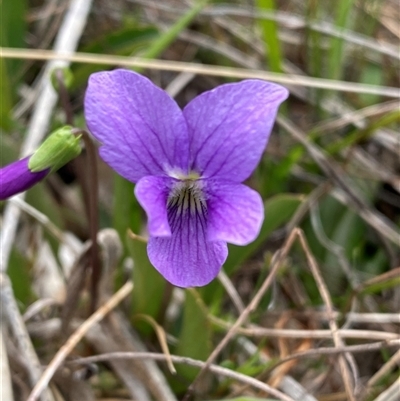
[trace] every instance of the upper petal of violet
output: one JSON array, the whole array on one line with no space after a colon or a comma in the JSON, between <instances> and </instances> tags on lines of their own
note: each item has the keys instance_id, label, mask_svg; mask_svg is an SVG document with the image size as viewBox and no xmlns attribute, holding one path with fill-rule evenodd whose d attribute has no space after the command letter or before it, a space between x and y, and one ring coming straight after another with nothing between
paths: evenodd
<instances>
[{"instance_id":1,"label":"upper petal of violet","mask_svg":"<svg viewBox=\"0 0 400 401\"><path fill-rule=\"evenodd\" d=\"M0 169L0 200L6 199L18 193L25 191L40 181L50 172L49 168L39 172L31 172L28 167L29 157L27 157L14 162Z\"/></svg>"},{"instance_id":2,"label":"upper petal of violet","mask_svg":"<svg viewBox=\"0 0 400 401\"><path fill-rule=\"evenodd\" d=\"M173 168L186 172L188 165L188 136L186 123L179 107L167 93L156 86L147 78L134 72L120 69L109 72L99 72L90 76L84 104L86 122L90 131L103 145L100 151L101 158L121 175L132 182L136 182L142 177L152 175L164 175Z\"/></svg>"},{"instance_id":3,"label":"upper petal of violet","mask_svg":"<svg viewBox=\"0 0 400 401\"><path fill-rule=\"evenodd\" d=\"M187 121L190 140L190 165L191 169L198 172L204 177L212 177L237 182L241 182L248 178L259 162L270 135L279 106L288 96L288 90L279 85L259 80L245 80L241 82L222 85L195 98L185 107L183 113Z\"/></svg>"}]
</instances>

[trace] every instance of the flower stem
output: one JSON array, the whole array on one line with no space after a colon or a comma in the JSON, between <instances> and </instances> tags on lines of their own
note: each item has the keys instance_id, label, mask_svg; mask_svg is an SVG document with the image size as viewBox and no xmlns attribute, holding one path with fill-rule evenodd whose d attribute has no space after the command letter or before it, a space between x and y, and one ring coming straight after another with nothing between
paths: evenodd
<instances>
[{"instance_id":1,"label":"flower stem","mask_svg":"<svg viewBox=\"0 0 400 401\"><path fill-rule=\"evenodd\" d=\"M98 297L98 287L101 275L101 271L99 257L99 253L97 241L98 223L98 181L96 151L95 146L90 136L86 130L82 129L73 129L73 135L81 135L84 142L87 156L88 178L82 173L82 169L78 168L76 169L83 193L86 211L88 215L89 225L89 235L92 242L91 251L91 286L90 291L91 295L90 310L92 314L96 308ZM64 80L63 70L59 70L54 73L57 80L60 100L66 116L66 123L73 126L73 113L67 89Z\"/></svg>"}]
</instances>

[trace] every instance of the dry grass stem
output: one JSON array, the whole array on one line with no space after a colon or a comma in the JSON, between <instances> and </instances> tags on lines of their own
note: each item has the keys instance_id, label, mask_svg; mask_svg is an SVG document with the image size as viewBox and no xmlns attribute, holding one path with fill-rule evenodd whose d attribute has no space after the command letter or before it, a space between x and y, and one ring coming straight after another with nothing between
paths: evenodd
<instances>
[{"instance_id":1,"label":"dry grass stem","mask_svg":"<svg viewBox=\"0 0 400 401\"><path fill-rule=\"evenodd\" d=\"M1 380L0 397L1 400L13 400L13 394L11 377L5 342L5 338L4 334L6 330L5 320L2 315L4 311L0 311L0 378Z\"/></svg>"},{"instance_id":2,"label":"dry grass stem","mask_svg":"<svg viewBox=\"0 0 400 401\"><path fill-rule=\"evenodd\" d=\"M218 275L218 279L228 295L232 301L233 304L237 310L239 314L243 313L245 306L240 296L232 282L224 271L222 268Z\"/></svg>"},{"instance_id":3,"label":"dry grass stem","mask_svg":"<svg viewBox=\"0 0 400 401\"><path fill-rule=\"evenodd\" d=\"M52 222L47 216L36 209L27 203L20 197L17 196L10 199L10 202L17 206L26 213L28 214L36 220L54 236L60 243L64 243L64 236L62 231L54 224Z\"/></svg>"},{"instance_id":4,"label":"dry grass stem","mask_svg":"<svg viewBox=\"0 0 400 401\"><path fill-rule=\"evenodd\" d=\"M0 273L0 292L2 311L6 316L12 333L15 338L21 357L25 363L25 367L27 371L30 384L34 386L41 376L42 370L40 362L30 338L17 304L9 278L5 273ZM46 388L43 392L41 399L43 401L54 401L53 394Z\"/></svg>"},{"instance_id":5,"label":"dry grass stem","mask_svg":"<svg viewBox=\"0 0 400 401\"><path fill-rule=\"evenodd\" d=\"M270 370L288 361L296 359L301 359L313 357L320 357L324 355L335 355L347 353L357 353L370 352L385 349L383 348L400 347L400 338L396 340L381 341L374 343L370 343L358 345L345 346L341 347L320 347L315 349L311 349L294 353L283 358L278 361L271 367L268 369ZM376 382L373 382L372 386L376 384Z\"/></svg>"},{"instance_id":6,"label":"dry grass stem","mask_svg":"<svg viewBox=\"0 0 400 401\"><path fill-rule=\"evenodd\" d=\"M332 131L340 129L348 125L352 124L356 124L363 121L366 118L371 117L382 114L391 112L397 110L399 106L398 100L393 100L366 107L362 109L347 112L343 114L339 117L330 119L319 123L313 127L312 131L320 132L322 136Z\"/></svg>"},{"instance_id":7,"label":"dry grass stem","mask_svg":"<svg viewBox=\"0 0 400 401\"><path fill-rule=\"evenodd\" d=\"M197 383L206 371L208 367L217 357L224 348L235 335L239 327L244 323L245 323L250 314L255 310L265 293L271 285L281 264L285 259L295 240L298 234L299 229L295 228L290 234L282 248L276 253L271 266L270 271L266 279L249 304L244 310L219 343L214 349L208 358L197 377L189 387L184 400L185 401L187 400L190 394L194 390Z\"/></svg>"},{"instance_id":8,"label":"dry grass stem","mask_svg":"<svg viewBox=\"0 0 400 401\"><path fill-rule=\"evenodd\" d=\"M251 70L229 67L224 67L211 65L152 59L153 60L131 57L96 54L77 52L72 54L68 53L57 53L48 50L28 49L21 49L0 47L0 57L5 58L36 60L62 60L70 62L79 63L111 65L117 65L128 67L146 68L163 71L184 72L188 72L199 75L206 75L218 77L245 79L260 79L267 80L283 84L301 86L347 92L371 94L395 98L400 98L400 93L398 89L393 87L378 86L353 82L348 82L297 75L282 74L264 71L265 70Z\"/></svg>"},{"instance_id":9,"label":"dry grass stem","mask_svg":"<svg viewBox=\"0 0 400 401\"><path fill-rule=\"evenodd\" d=\"M167 366L171 373L175 374L176 370L173 364L168 346L166 333L162 326L159 325L152 317L148 315L139 314L134 316L135 319L140 319L145 321L149 323L155 331L162 350L166 357Z\"/></svg>"},{"instance_id":10,"label":"dry grass stem","mask_svg":"<svg viewBox=\"0 0 400 401\"><path fill-rule=\"evenodd\" d=\"M343 342L338 331L338 326L333 315L334 311L334 307L327 287L325 283L315 260L309 248L306 240L301 230L299 233L299 239L307 258L308 263L315 280L321 296L325 304L329 321L329 325L332 332L333 341L336 347L343 347ZM343 354L339 356L339 361L341 372L347 395L350 401L355 401L354 386L351 379L349 369ZM346 357L350 358L350 354L346 354Z\"/></svg>"},{"instance_id":11,"label":"dry grass stem","mask_svg":"<svg viewBox=\"0 0 400 401\"><path fill-rule=\"evenodd\" d=\"M61 347L43 373L29 396L28 401L36 401L39 396L44 390L50 381L55 372L60 366L65 359L85 335L88 330L95 324L99 322L127 296L131 293L133 286L133 282L128 282L104 304L95 312L73 333L62 347Z\"/></svg>"},{"instance_id":12,"label":"dry grass stem","mask_svg":"<svg viewBox=\"0 0 400 401\"><path fill-rule=\"evenodd\" d=\"M293 398L289 397L281 392L256 379L229 369L221 367L217 365L210 364L207 369L216 374L236 380L249 385L277 398L283 401L294 401ZM167 361L167 356L163 354L144 352L130 353L132 352L117 352L83 358L76 359L68 363L73 364L81 364L101 362L117 359L150 359L158 361ZM171 355L172 361L177 364L185 364L189 366L193 366L203 368L206 366L206 362L201 361L186 357Z\"/></svg>"}]
</instances>

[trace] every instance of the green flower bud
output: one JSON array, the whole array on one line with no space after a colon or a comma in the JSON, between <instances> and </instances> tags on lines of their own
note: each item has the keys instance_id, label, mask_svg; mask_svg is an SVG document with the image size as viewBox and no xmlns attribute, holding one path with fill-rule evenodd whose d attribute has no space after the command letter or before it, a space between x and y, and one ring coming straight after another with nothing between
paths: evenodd
<instances>
[{"instance_id":1,"label":"green flower bud","mask_svg":"<svg viewBox=\"0 0 400 401\"><path fill-rule=\"evenodd\" d=\"M82 136L76 136L72 134L72 127L68 126L64 126L49 135L47 138L29 159L28 167L31 172L38 172L50 168L52 173L76 157L81 153L80 138Z\"/></svg>"}]
</instances>

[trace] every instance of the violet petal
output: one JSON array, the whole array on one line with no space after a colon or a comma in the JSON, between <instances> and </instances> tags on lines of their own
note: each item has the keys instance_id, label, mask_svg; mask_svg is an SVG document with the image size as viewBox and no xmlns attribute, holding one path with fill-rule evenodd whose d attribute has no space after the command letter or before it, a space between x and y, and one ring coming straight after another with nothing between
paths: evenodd
<instances>
[{"instance_id":1,"label":"violet petal","mask_svg":"<svg viewBox=\"0 0 400 401\"><path fill-rule=\"evenodd\" d=\"M221 240L237 245L246 245L251 242L258 236L264 217L264 209L261 197L257 192L242 184L233 184L214 180L210 180L207 184L208 229L208 240L212 241Z\"/></svg>"},{"instance_id":2,"label":"violet petal","mask_svg":"<svg viewBox=\"0 0 400 401\"><path fill-rule=\"evenodd\" d=\"M50 169L46 169L39 172L31 172L28 167L29 157L16 161L0 169L0 200L6 199L18 193L25 191L40 181L49 173Z\"/></svg>"},{"instance_id":3,"label":"violet petal","mask_svg":"<svg viewBox=\"0 0 400 401\"><path fill-rule=\"evenodd\" d=\"M121 175L132 182L136 182L142 177L152 175L164 175L173 168L186 172L188 165L188 141L187 126L180 109L173 99L164 91L157 87L147 78L134 72L120 69L108 72L95 73L90 76L85 98L85 117L89 130L103 145L99 152L103 160L107 163Z\"/></svg>"},{"instance_id":4,"label":"violet petal","mask_svg":"<svg viewBox=\"0 0 400 401\"><path fill-rule=\"evenodd\" d=\"M148 176L140 179L135 187L135 194L139 202L145 211L148 217L148 227L150 235L162 237L171 235L171 230L168 222L167 209L168 190L170 186L171 179L162 177Z\"/></svg>"},{"instance_id":5,"label":"violet petal","mask_svg":"<svg viewBox=\"0 0 400 401\"><path fill-rule=\"evenodd\" d=\"M168 218L172 233L171 237L166 238L156 237L150 237L147 250L150 261L157 270L170 282L174 285L186 288L186 287L203 286L212 281L217 275L226 259L228 251L226 243L222 241L215 241L211 242L207 240L207 215L185 211L179 214L175 208L168 208Z\"/></svg>"},{"instance_id":6,"label":"violet petal","mask_svg":"<svg viewBox=\"0 0 400 401\"><path fill-rule=\"evenodd\" d=\"M183 113L187 121L189 133L191 158L190 167L206 178L211 177L237 182L241 182L248 178L259 162L270 135L279 106L288 96L288 90L279 85L259 80L246 80L238 83L222 85L195 98L185 107Z\"/></svg>"}]
</instances>

